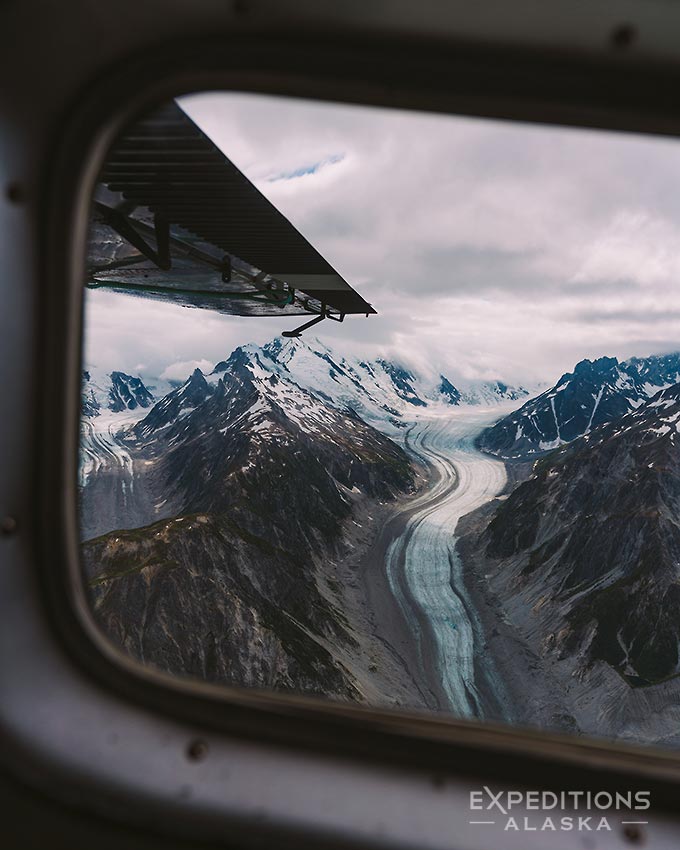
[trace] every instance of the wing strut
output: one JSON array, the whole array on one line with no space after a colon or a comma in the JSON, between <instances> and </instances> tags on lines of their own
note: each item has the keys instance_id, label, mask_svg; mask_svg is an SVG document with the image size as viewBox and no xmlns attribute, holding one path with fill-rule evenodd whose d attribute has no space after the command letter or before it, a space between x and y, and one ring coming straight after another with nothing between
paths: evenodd
<instances>
[{"instance_id":1,"label":"wing strut","mask_svg":"<svg viewBox=\"0 0 680 850\"><path fill-rule=\"evenodd\" d=\"M319 323L325 319L330 319L334 321L342 322L344 319L344 314L334 315L328 312L326 305L322 303L321 308L321 312L314 318L295 329L290 331L285 331L281 332L281 336L289 338L296 338L301 336L302 332Z\"/></svg>"}]
</instances>

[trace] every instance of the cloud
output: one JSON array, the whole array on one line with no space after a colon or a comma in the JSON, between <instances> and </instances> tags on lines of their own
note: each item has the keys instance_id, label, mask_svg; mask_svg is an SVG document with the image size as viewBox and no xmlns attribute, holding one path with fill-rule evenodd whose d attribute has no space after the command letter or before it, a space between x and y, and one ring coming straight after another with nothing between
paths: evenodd
<instances>
[{"instance_id":1,"label":"cloud","mask_svg":"<svg viewBox=\"0 0 680 850\"><path fill-rule=\"evenodd\" d=\"M175 304L146 299L101 289L85 291L85 332L84 337L85 363L108 370L117 369L142 376L146 380L156 379L172 365L200 363L214 364L225 358L237 345L250 341L262 344L277 334L282 327L281 320L274 317L261 319L243 319L206 310L185 308ZM292 328L301 320L294 318L287 321Z\"/></svg>"},{"instance_id":2,"label":"cloud","mask_svg":"<svg viewBox=\"0 0 680 850\"><path fill-rule=\"evenodd\" d=\"M182 98L182 106L260 189L380 313L369 319L348 317L341 325L326 322L314 329L318 336L340 351L391 355L423 367L466 376L494 376L512 383L554 379L584 357L641 355L680 348L680 195L675 188L680 169L680 145L675 140L279 98L263 96L213 93ZM216 363L236 345L251 340L259 344L298 323L298 319L242 319L137 300L133 309L127 296L88 292L88 353L115 369L142 363L157 375L171 364L206 359Z\"/></svg>"},{"instance_id":3,"label":"cloud","mask_svg":"<svg viewBox=\"0 0 680 850\"><path fill-rule=\"evenodd\" d=\"M580 266L571 279L578 282L617 280L631 276L641 288L670 285L676 288L680 275L680 227L677 222L670 221L643 209L622 209L616 213L595 239L585 246Z\"/></svg>"},{"instance_id":4,"label":"cloud","mask_svg":"<svg viewBox=\"0 0 680 850\"><path fill-rule=\"evenodd\" d=\"M163 371L159 376L161 379L169 381L185 381L197 368L204 373L209 373L214 367L216 363L203 359L199 360L179 361L168 366Z\"/></svg>"}]
</instances>

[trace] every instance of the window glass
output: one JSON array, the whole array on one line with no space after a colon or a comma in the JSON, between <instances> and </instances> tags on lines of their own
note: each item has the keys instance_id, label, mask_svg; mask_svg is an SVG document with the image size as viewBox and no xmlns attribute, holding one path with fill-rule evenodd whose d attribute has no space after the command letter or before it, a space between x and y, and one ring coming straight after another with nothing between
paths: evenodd
<instances>
[{"instance_id":1,"label":"window glass","mask_svg":"<svg viewBox=\"0 0 680 850\"><path fill-rule=\"evenodd\" d=\"M413 709L600 737L676 746L680 691L680 319L680 146L671 140L249 95L206 93L168 104L128 128L109 153L93 200L86 278L79 478L82 572L95 619L110 641L144 665L217 684L314 695L359 705Z\"/></svg>"}]
</instances>

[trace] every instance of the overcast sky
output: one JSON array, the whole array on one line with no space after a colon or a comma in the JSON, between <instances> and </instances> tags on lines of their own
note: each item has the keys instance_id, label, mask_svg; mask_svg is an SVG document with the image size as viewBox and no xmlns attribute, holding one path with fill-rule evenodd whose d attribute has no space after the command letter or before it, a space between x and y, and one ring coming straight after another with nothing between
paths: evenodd
<instances>
[{"instance_id":1,"label":"overcast sky","mask_svg":"<svg viewBox=\"0 0 680 850\"><path fill-rule=\"evenodd\" d=\"M452 376L498 378L514 383L553 380L584 357L645 355L680 349L680 142L642 137L246 95L218 94L193 95L180 101L187 113L377 310L378 316L321 323L313 333L340 353L386 354L413 366L445 371ZM301 320L235 318L101 291L87 293L87 359L90 364L153 376L184 377L196 362L206 368L244 341L262 343Z\"/></svg>"}]
</instances>

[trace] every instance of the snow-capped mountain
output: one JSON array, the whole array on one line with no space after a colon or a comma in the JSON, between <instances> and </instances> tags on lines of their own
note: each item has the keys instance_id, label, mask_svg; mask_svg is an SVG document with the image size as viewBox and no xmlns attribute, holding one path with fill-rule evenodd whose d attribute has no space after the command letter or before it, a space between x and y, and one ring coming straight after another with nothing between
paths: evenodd
<instances>
[{"instance_id":1,"label":"snow-capped mountain","mask_svg":"<svg viewBox=\"0 0 680 850\"><path fill-rule=\"evenodd\" d=\"M196 370L188 380L147 410L144 417L111 434L95 464L89 456L80 494L84 565L97 617L108 634L135 656L170 671L228 683L297 690L356 699L362 695L351 665L363 666L341 596L343 591L329 565L346 551L346 528L357 528L374 506L414 490L416 471L403 449L348 408L341 409L303 388L255 347L238 348L209 377ZM98 417L85 423L96 428Z\"/></svg>"},{"instance_id":2,"label":"snow-capped mountain","mask_svg":"<svg viewBox=\"0 0 680 850\"><path fill-rule=\"evenodd\" d=\"M485 569L499 584L495 587L528 634L540 637L539 653L558 658L573 657L582 673L597 661L610 665L633 686L657 682L680 673L680 586L677 579L680 554L680 384L674 384L614 422L602 425L539 460L531 477L512 492L486 520L486 528L474 541L468 540L463 547L484 557Z\"/></svg>"},{"instance_id":3,"label":"snow-capped mountain","mask_svg":"<svg viewBox=\"0 0 680 850\"><path fill-rule=\"evenodd\" d=\"M339 409L350 409L367 422L395 437L423 409L436 405L481 404L485 405L496 404L509 399L519 399L529 394L527 389L510 387L498 382L468 382L459 388L441 374L435 382L416 374L402 365L382 358L371 360L337 355L327 346L314 338L310 342L300 339L285 340L278 338L260 348L254 345L243 346L242 350L258 361L262 368L296 384ZM213 374L218 375L228 367L228 360L217 364Z\"/></svg>"},{"instance_id":4,"label":"snow-capped mountain","mask_svg":"<svg viewBox=\"0 0 680 850\"><path fill-rule=\"evenodd\" d=\"M81 412L84 417L96 417L106 410L116 413L127 411L148 409L155 402L155 397L139 377L132 376L120 371L104 372L100 370L89 369L83 371L81 388L82 396Z\"/></svg>"},{"instance_id":5,"label":"snow-capped mountain","mask_svg":"<svg viewBox=\"0 0 680 850\"><path fill-rule=\"evenodd\" d=\"M135 462L119 436L148 413L155 400L154 395L139 376L132 376L121 371L106 371L93 366L81 373L81 404L79 482L81 488L88 484L88 498L82 504L83 511L96 510L103 517L115 517L121 527L135 524L140 513L144 511L147 501L143 486L139 485L135 488ZM168 385L160 382L161 391Z\"/></svg>"},{"instance_id":6,"label":"snow-capped mountain","mask_svg":"<svg viewBox=\"0 0 680 850\"><path fill-rule=\"evenodd\" d=\"M228 358L217 364L210 375L197 369L186 383L176 388L161 378L147 384L139 378L120 371L106 372L92 368L83 372L82 411L84 418L94 418L106 411L110 414L127 413L119 419L121 427L138 418L157 401L162 400L154 415L155 427L170 422L182 411L188 411L212 392L221 375L230 368L231 358L240 350L263 370L303 389L340 410L352 410L365 421L394 437L412 421L414 416L426 408L439 405L492 405L529 396L529 391L522 387L512 387L497 381L458 382L456 386L444 374L434 380L418 375L401 365L382 358L371 360L340 356L318 340L276 338L262 347L252 344L241 346ZM109 430L108 420L104 429Z\"/></svg>"},{"instance_id":7,"label":"snow-capped mountain","mask_svg":"<svg viewBox=\"0 0 680 850\"><path fill-rule=\"evenodd\" d=\"M140 436L148 436L155 431L171 424L190 413L213 393L214 386L209 385L200 369L196 368L192 374L183 384L166 394L153 408L144 419L144 423L140 430Z\"/></svg>"},{"instance_id":8,"label":"snow-capped mountain","mask_svg":"<svg viewBox=\"0 0 680 850\"><path fill-rule=\"evenodd\" d=\"M594 361L584 360L577 364L573 372L563 375L556 385L537 396L484 432L477 441L480 448L497 456L510 459L526 458L546 453L585 434L603 423L611 422L642 405L659 390L680 381L680 354L676 353L672 355L634 358L620 363L616 358L603 357Z\"/></svg>"},{"instance_id":9,"label":"snow-capped mountain","mask_svg":"<svg viewBox=\"0 0 680 850\"><path fill-rule=\"evenodd\" d=\"M530 390L521 386L517 387L509 386L500 381L469 381L465 386L461 384L461 403L474 405L489 406L508 401L518 401L531 395Z\"/></svg>"},{"instance_id":10,"label":"snow-capped mountain","mask_svg":"<svg viewBox=\"0 0 680 850\"><path fill-rule=\"evenodd\" d=\"M276 340L264 346L247 345L237 348L207 375L197 368L185 382L159 396L144 381L121 372L101 373L94 369L84 376L80 482L80 515L84 565L98 619L110 636L135 656L178 674L192 673L209 680L312 692L361 700L361 682L373 681L363 649L365 627L354 632L342 586L331 565L352 552L352 538L382 504L413 491L422 472L399 444L408 425L429 408L476 403L496 403L526 392L498 384L456 385L443 375L429 380L389 360L340 357L316 341Z\"/></svg>"},{"instance_id":11,"label":"snow-capped mountain","mask_svg":"<svg viewBox=\"0 0 680 850\"><path fill-rule=\"evenodd\" d=\"M406 483L410 476L408 462L401 448L349 410L341 410L265 367L257 353L237 347L223 368L206 378L197 369L184 385L166 396L126 435L125 445L131 450L150 452L167 471L175 490L183 487L186 494L194 494L192 507L215 509L218 500L228 477L257 477L267 466L269 453L275 454L278 470L290 468L285 456L290 451L294 470L299 467L307 450L313 450L313 463L310 458L309 474L328 475L330 489L343 494L343 488L385 498ZM256 497L269 499L271 494L264 490ZM389 472L398 469L395 480ZM374 463L380 471L375 478Z\"/></svg>"},{"instance_id":12,"label":"snow-capped mountain","mask_svg":"<svg viewBox=\"0 0 680 850\"><path fill-rule=\"evenodd\" d=\"M183 385L172 389L165 381L154 381L154 393L140 378L121 372L90 368L83 374L80 467L82 534L87 538L118 528L138 527L181 510L181 498L174 483L166 489L156 473L164 465L157 460L171 445L157 440L160 434L174 438L173 448L185 442L195 420L192 414L222 392L222 388L247 368L252 392L260 397L259 407L242 413L243 419L236 421L229 412L229 422L218 428L217 420L202 422L200 434L194 435L205 453L219 429L263 428L267 427L253 418L277 410L300 428L300 434L333 442L334 422L357 423L351 427L369 426L400 442L406 429L417 414L432 406L498 402L527 391L493 384L479 384L462 392L442 375L438 382L423 379L400 365L381 359L372 361L335 356L328 347L314 341L276 339L265 346L247 345L237 348L208 375L196 369ZM174 470L198 487L193 466ZM213 448L222 456L227 449L222 441Z\"/></svg>"}]
</instances>

